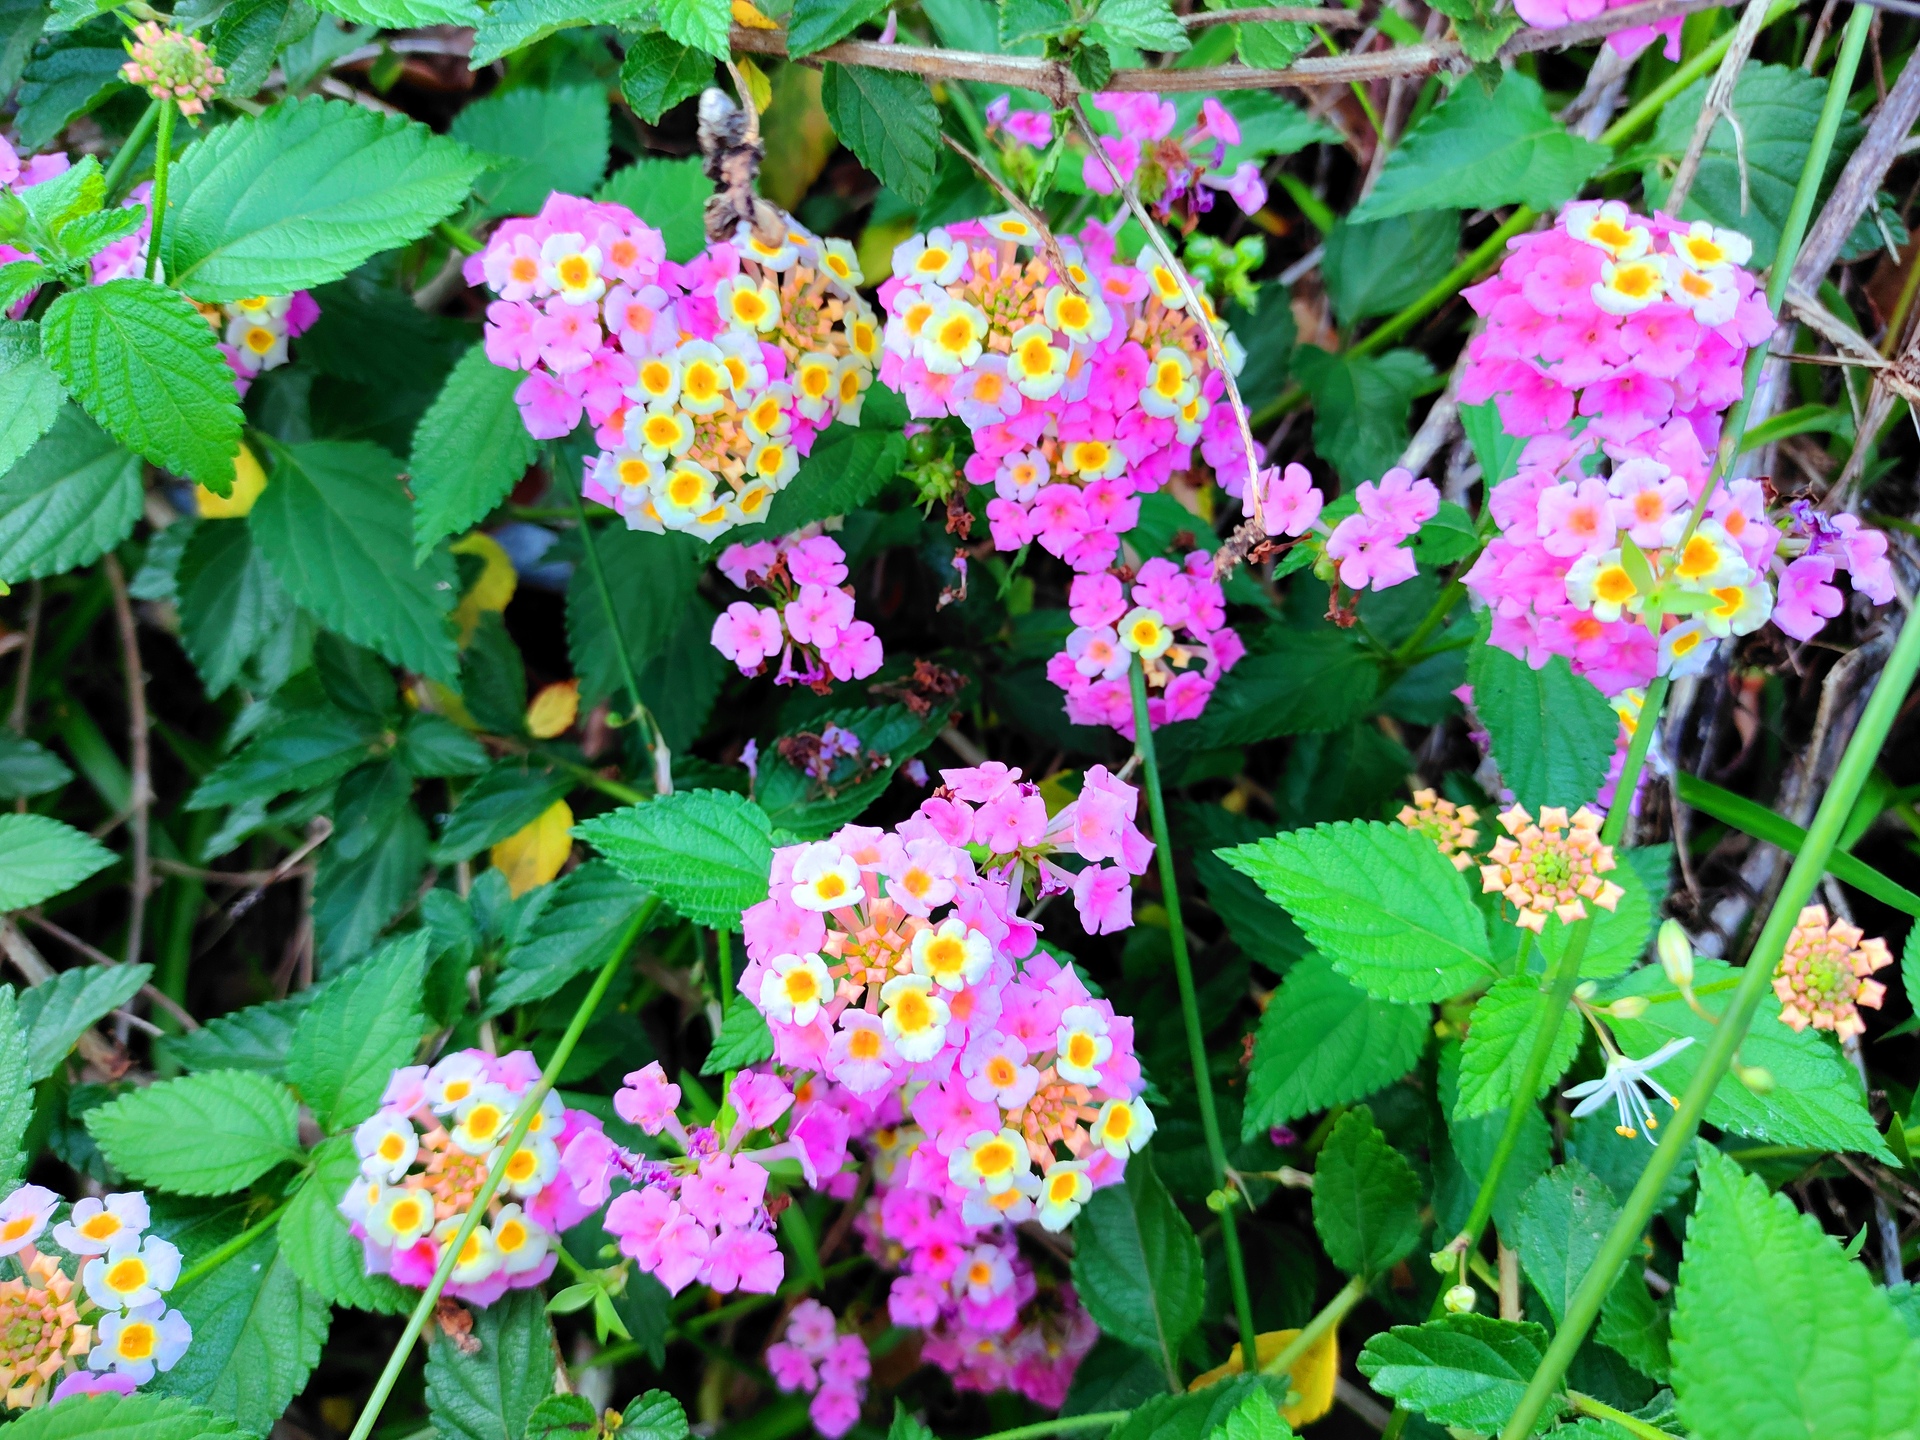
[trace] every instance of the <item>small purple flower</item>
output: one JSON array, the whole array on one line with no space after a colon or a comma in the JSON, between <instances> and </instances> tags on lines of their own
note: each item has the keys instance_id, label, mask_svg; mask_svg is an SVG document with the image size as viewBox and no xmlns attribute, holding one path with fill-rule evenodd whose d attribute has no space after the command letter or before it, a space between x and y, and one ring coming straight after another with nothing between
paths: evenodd
<instances>
[{"instance_id":1,"label":"small purple flower","mask_svg":"<svg viewBox=\"0 0 1920 1440\"><path fill-rule=\"evenodd\" d=\"M1285 1125L1270 1126L1268 1138L1271 1144L1278 1148L1287 1148L1298 1144L1298 1137L1290 1127Z\"/></svg>"}]
</instances>

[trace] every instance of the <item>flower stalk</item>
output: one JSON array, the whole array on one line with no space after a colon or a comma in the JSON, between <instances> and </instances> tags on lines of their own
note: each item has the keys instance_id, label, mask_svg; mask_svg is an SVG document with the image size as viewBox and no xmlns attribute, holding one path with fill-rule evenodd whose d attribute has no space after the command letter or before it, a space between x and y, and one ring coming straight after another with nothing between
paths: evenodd
<instances>
[{"instance_id":1,"label":"flower stalk","mask_svg":"<svg viewBox=\"0 0 1920 1440\"><path fill-rule=\"evenodd\" d=\"M177 107L172 100L156 100L158 110L154 178L150 201L150 230L145 267L145 277L150 281L155 279L160 256L168 197L168 188L172 142ZM128 149L133 148L130 136Z\"/></svg>"},{"instance_id":2,"label":"flower stalk","mask_svg":"<svg viewBox=\"0 0 1920 1440\"><path fill-rule=\"evenodd\" d=\"M1129 670L1136 730L1135 753L1140 762L1147 796L1180 999L1201 1122L1216 1189L1228 1190L1226 1155L1218 1119L1178 891L1173 854L1148 711L1145 671L1138 654L1130 659ZM1229 1191L1232 1201L1221 1212L1221 1235L1243 1356L1258 1357L1257 1339L1243 1257L1237 1230L1238 1193Z\"/></svg>"}]
</instances>

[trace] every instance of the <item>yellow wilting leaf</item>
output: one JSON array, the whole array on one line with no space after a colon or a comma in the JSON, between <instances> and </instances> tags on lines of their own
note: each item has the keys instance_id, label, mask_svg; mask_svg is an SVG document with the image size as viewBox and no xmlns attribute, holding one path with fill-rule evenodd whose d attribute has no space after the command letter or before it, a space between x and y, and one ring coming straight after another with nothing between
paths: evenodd
<instances>
[{"instance_id":1,"label":"yellow wilting leaf","mask_svg":"<svg viewBox=\"0 0 1920 1440\"><path fill-rule=\"evenodd\" d=\"M258 460L243 442L235 459L235 475L231 494L223 498L202 486L195 485L195 495L201 518L242 518L248 515L267 484L267 478Z\"/></svg>"},{"instance_id":2,"label":"yellow wilting leaf","mask_svg":"<svg viewBox=\"0 0 1920 1440\"><path fill-rule=\"evenodd\" d=\"M1322 1417L1332 1408L1339 1365L1337 1330L1331 1327L1290 1366L1291 1386L1298 1398L1296 1403L1276 1406L1283 1419L1295 1430ZM1243 1371L1242 1346L1235 1344L1227 1363L1197 1377L1188 1389L1197 1391ZM1300 1334L1298 1328L1263 1333L1256 1337L1260 1364L1269 1362Z\"/></svg>"},{"instance_id":3,"label":"yellow wilting leaf","mask_svg":"<svg viewBox=\"0 0 1920 1440\"><path fill-rule=\"evenodd\" d=\"M766 30L776 30L780 27L777 22L766 15L748 0L731 0L731 15L734 22L746 28ZM737 62L744 69L750 62Z\"/></svg>"},{"instance_id":4,"label":"yellow wilting leaf","mask_svg":"<svg viewBox=\"0 0 1920 1440\"><path fill-rule=\"evenodd\" d=\"M526 827L494 845L490 852L491 862L507 881L511 895L516 898L530 890L551 881L559 872L570 854L573 817L569 806L563 801L557 801Z\"/></svg>"},{"instance_id":5,"label":"yellow wilting leaf","mask_svg":"<svg viewBox=\"0 0 1920 1440\"><path fill-rule=\"evenodd\" d=\"M579 683L577 679L547 685L540 690L529 705L526 715L528 732L538 739L554 739L572 727L577 717L579 705Z\"/></svg>"},{"instance_id":6,"label":"yellow wilting leaf","mask_svg":"<svg viewBox=\"0 0 1920 1440\"><path fill-rule=\"evenodd\" d=\"M469 642L483 612L503 612L516 592L517 574L509 557L499 544L483 532L475 531L456 541L449 547L452 553L478 556L484 561L483 569L471 588L462 598L452 614L462 648Z\"/></svg>"},{"instance_id":7,"label":"yellow wilting leaf","mask_svg":"<svg viewBox=\"0 0 1920 1440\"><path fill-rule=\"evenodd\" d=\"M742 57L734 63L749 91L755 107L764 114L772 102L772 87L766 75L750 58ZM736 9L742 8L745 0L735 0ZM745 9L752 10L751 5L744 5Z\"/></svg>"}]
</instances>

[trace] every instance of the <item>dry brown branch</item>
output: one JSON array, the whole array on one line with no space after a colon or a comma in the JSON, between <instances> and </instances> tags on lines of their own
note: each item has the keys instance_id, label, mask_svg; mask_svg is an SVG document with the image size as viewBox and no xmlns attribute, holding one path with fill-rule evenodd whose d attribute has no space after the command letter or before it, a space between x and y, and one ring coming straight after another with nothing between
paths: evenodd
<instances>
[{"instance_id":1,"label":"dry brown branch","mask_svg":"<svg viewBox=\"0 0 1920 1440\"><path fill-rule=\"evenodd\" d=\"M1728 49L1707 92L1693 132L1662 208L1668 213L1678 215L1696 175L1713 128L1723 115L1727 118L1740 148L1743 206L1747 197L1744 149L1739 119L1733 114L1732 99L1735 85L1769 12L1771 0L1748 0Z\"/></svg>"},{"instance_id":2,"label":"dry brown branch","mask_svg":"<svg viewBox=\"0 0 1920 1440\"><path fill-rule=\"evenodd\" d=\"M125 963L138 963L141 954L146 904L153 878L150 838L150 818L153 798L145 678L139 649L136 625L124 572L116 556L109 551L103 563L111 591L128 692L131 787L129 800L132 849L129 916Z\"/></svg>"},{"instance_id":3,"label":"dry brown branch","mask_svg":"<svg viewBox=\"0 0 1920 1440\"><path fill-rule=\"evenodd\" d=\"M1258 23L1289 22L1314 24L1330 29L1356 29L1365 27L1364 17L1353 11L1334 10L1320 7L1252 7L1198 12L1179 17L1187 28L1203 28L1229 23Z\"/></svg>"},{"instance_id":4,"label":"dry brown branch","mask_svg":"<svg viewBox=\"0 0 1920 1440\"><path fill-rule=\"evenodd\" d=\"M1153 91L1167 94L1229 90L1326 87L1471 68L1458 42L1444 41L1366 53L1307 58L1282 69L1268 70L1236 65L1179 69L1126 68L1115 71L1103 90L1107 92ZM802 57L808 64L831 62L948 79L960 79L1033 90L1062 107L1088 90L1074 76L1065 61L848 40ZM1731 0L1650 0L1555 30L1523 29L1502 47L1501 58L1582 45L1625 29L1725 6ZM733 27L730 39L734 52L786 56L785 32Z\"/></svg>"},{"instance_id":5,"label":"dry brown branch","mask_svg":"<svg viewBox=\"0 0 1920 1440\"><path fill-rule=\"evenodd\" d=\"M31 987L45 983L57 973L10 918L0 918L0 949ZM76 1045L83 1059L105 1073L117 1075L124 1067L120 1054L106 1038L90 1027L80 1035Z\"/></svg>"},{"instance_id":6,"label":"dry brown branch","mask_svg":"<svg viewBox=\"0 0 1920 1440\"><path fill-rule=\"evenodd\" d=\"M1040 249L1055 273L1070 284L1074 284L1066 259L1045 219L980 159L950 135L942 131L941 140L953 151L969 164L984 181L1017 213L1033 228L1040 238Z\"/></svg>"},{"instance_id":7,"label":"dry brown branch","mask_svg":"<svg viewBox=\"0 0 1920 1440\"><path fill-rule=\"evenodd\" d=\"M86 941L36 913L28 913L24 917L27 921L78 952L94 964L113 968L122 963L107 955ZM140 993L173 1016L187 1032L201 1028L200 1022L178 1002L151 984L144 984Z\"/></svg>"}]
</instances>

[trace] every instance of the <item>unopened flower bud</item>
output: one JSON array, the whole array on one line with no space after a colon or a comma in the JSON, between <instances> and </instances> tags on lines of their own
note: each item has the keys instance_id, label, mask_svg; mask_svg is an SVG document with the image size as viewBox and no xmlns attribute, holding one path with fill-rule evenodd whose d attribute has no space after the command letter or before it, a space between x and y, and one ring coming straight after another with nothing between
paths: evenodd
<instances>
[{"instance_id":1,"label":"unopened flower bud","mask_svg":"<svg viewBox=\"0 0 1920 1440\"><path fill-rule=\"evenodd\" d=\"M1644 1015L1650 1005L1645 996L1631 995L1616 1000L1607 1008L1609 1014L1616 1018L1631 1020Z\"/></svg>"},{"instance_id":2,"label":"unopened flower bud","mask_svg":"<svg viewBox=\"0 0 1920 1440\"><path fill-rule=\"evenodd\" d=\"M1775 1087L1775 1078L1769 1069L1759 1066L1735 1066L1736 1073L1744 1085L1755 1095L1763 1096L1771 1093Z\"/></svg>"},{"instance_id":3,"label":"unopened flower bud","mask_svg":"<svg viewBox=\"0 0 1920 1440\"><path fill-rule=\"evenodd\" d=\"M1598 987L1596 982L1590 980L1581 983L1574 992L1575 998L1583 1002L1591 1002L1598 993Z\"/></svg>"},{"instance_id":4,"label":"unopened flower bud","mask_svg":"<svg viewBox=\"0 0 1920 1440\"><path fill-rule=\"evenodd\" d=\"M1224 1189L1215 1189L1208 1194L1205 1202L1209 1210L1216 1214L1223 1214L1235 1204L1235 1196L1231 1191Z\"/></svg>"},{"instance_id":5,"label":"unopened flower bud","mask_svg":"<svg viewBox=\"0 0 1920 1440\"><path fill-rule=\"evenodd\" d=\"M1694 973L1694 953L1690 940L1682 926L1671 917L1663 922L1658 931L1657 948L1663 970L1671 983L1684 991L1692 986Z\"/></svg>"},{"instance_id":6,"label":"unopened flower bud","mask_svg":"<svg viewBox=\"0 0 1920 1440\"><path fill-rule=\"evenodd\" d=\"M1470 1284L1458 1284L1448 1290L1444 1298L1444 1306L1449 1313L1458 1314L1474 1312L1477 1301L1476 1292Z\"/></svg>"}]
</instances>

